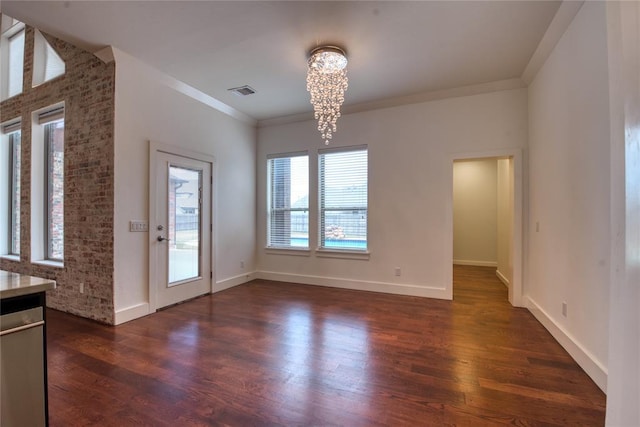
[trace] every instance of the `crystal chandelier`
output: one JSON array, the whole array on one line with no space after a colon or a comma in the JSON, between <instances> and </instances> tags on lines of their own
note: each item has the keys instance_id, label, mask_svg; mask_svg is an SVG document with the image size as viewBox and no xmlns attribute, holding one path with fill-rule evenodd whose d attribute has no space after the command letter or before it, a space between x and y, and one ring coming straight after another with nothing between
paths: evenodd
<instances>
[{"instance_id":1,"label":"crystal chandelier","mask_svg":"<svg viewBox=\"0 0 640 427\"><path fill-rule=\"evenodd\" d=\"M344 101L344 94L348 86L348 80L346 74L347 57L343 49L333 46L322 46L314 49L309 53L307 81L307 89L311 96L310 102L314 107L314 115L318 123L318 128L327 146L336 130L336 121L341 116L340 108Z\"/></svg>"}]
</instances>

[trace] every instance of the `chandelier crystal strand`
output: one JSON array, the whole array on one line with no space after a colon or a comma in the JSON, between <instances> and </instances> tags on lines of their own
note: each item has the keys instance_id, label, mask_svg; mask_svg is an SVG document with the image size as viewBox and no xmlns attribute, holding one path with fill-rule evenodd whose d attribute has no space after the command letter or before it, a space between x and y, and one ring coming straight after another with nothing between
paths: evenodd
<instances>
[{"instance_id":1,"label":"chandelier crystal strand","mask_svg":"<svg viewBox=\"0 0 640 427\"><path fill-rule=\"evenodd\" d=\"M314 116L318 123L318 129L327 146L337 129L336 120L341 116L340 108L344 101L344 94L348 86L347 72L346 68L347 60L342 50L335 47L321 47L312 51L308 62L307 89L312 97L310 101L314 108Z\"/></svg>"}]
</instances>

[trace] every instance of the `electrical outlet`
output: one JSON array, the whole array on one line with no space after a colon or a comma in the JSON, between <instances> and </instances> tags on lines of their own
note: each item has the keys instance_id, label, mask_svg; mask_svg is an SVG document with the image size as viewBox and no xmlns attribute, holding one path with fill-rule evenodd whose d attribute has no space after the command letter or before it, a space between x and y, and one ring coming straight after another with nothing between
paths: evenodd
<instances>
[{"instance_id":1,"label":"electrical outlet","mask_svg":"<svg viewBox=\"0 0 640 427\"><path fill-rule=\"evenodd\" d=\"M535 224L535 231L538 232L540 231L540 225L538 221Z\"/></svg>"},{"instance_id":2,"label":"electrical outlet","mask_svg":"<svg viewBox=\"0 0 640 427\"><path fill-rule=\"evenodd\" d=\"M84 293L84 284L85 283L81 282L79 284L79 291L81 294Z\"/></svg>"},{"instance_id":3,"label":"electrical outlet","mask_svg":"<svg viewBox=\"0 0 640 427\"><path fill-rule=\"evenodd\" d=\"M567 317L567 304L568 303L564 302L562 304L562 315L565 317Z\"/></svg>"},{"instance_id":4,"label":"electrical outlet","mask_svg":"<svg viewBox=\"0 0 640 427\"><path fill-rule=\"evenodd\" d=\"M401 271L400 267L396 267L395 270L395 276L401 276Z\"/></svg>"},{"instance_id":5,"label":"electrical outlet","mask_svg":"<svg viewBox=\"0 0 640 427\"><path fill-rule=\"evenodd\" d=\"M243 269L245 268L245 264L244 261L240 261L240 268Z\"/></svg>"}]
</instances>

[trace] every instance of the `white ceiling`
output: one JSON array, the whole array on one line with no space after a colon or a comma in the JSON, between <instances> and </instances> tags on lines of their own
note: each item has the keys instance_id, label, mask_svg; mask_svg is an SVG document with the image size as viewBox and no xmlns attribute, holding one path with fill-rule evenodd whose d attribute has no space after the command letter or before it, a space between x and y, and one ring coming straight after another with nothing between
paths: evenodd
<instances>
[{"instance_id":1,"label":"white ceiling","mask_svg":"<svg viewBox=\"0 0 640 427\"><path fill-rule=\"evenodd\" d=\"M263 120L312 111L306 87L306 54L312 48L321 44L336 44L346 49L349 61L348 69L349 83L345 106L520 77L559 7L560 1L215 1L20 1L2 0L2 12L93 52L110 44L258 120ZM258 92L246 97L239 97L226 90L247 84Z\"/></svg>"}]
</instances>

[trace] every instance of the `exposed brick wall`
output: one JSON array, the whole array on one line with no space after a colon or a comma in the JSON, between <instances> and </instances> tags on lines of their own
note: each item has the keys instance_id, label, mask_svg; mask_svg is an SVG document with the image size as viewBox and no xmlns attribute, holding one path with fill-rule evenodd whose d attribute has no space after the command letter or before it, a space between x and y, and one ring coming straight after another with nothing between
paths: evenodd
<instances>
[{"instance_id":1,"label":"exposed brick wall","mask_svg":"<svg viewBox=\"0 0 640 427\"><path fill-rule=\"evenodd\" d=\"M47 35L44 36L66 63L66 74L32 89L34 29L26 26L23 93L0 103L0 122L22 116L21 218L21 231L20 262L0 258L0 269L55 279L58 289L47 293L47 306L109 324L114 324L114 235L113 231L114 213L114 117L115 63L106 64L91 54L63 41ZM64 268L58 268L30 263L31 250L31 115L33 111L61 102L65 103L64 157ZM84 283L84 294L79 293L79 284Z\"/></svg>"}]
</instances>

